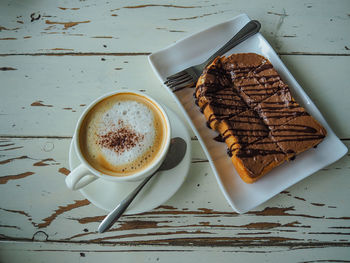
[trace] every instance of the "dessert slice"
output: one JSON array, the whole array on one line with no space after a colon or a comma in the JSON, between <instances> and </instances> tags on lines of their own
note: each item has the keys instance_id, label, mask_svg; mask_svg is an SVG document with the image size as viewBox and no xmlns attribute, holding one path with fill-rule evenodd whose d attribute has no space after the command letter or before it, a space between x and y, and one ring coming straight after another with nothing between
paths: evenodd
<instances>
[{"instance_id":1,"label":"dessert slice","mask_svg":"<svg viewBox=\"0 0 350 263\"><path fill-rule=\"evenodd\" d=\"M230 118L248 109L247 107L237 94L236 92L231 89L229 90L222 90L217 92L216 96L213 96L212 100L202 106L201 109L206 117L208 124L212 129L217 130L220 122L225 119Z\"/></svg>"},{"instance_id":2,"label":"dessert slice","mask_svg":"<svg viewBox=\"0 0 350 263\"><path fill-rule=\"evenodd\" d=\"M217 130L220 122L221 121L236 115L248 109L248 107L233 87L231 79L227 73L223 71L221 63L219 59L217 59L210 65L209 65L198 81L195 93L196 101L201 111L206 117L208 124L212 129Z\"/></svg>"},{"instance_id":3,"label":"dessert slice","mask_svg":"<svg viewBox=\"0 0 350 263\"><path fill-rule=\"evenodd\" d=\"M210 127L218 131L228 146L228 153L241 178L248 183L254 182L275 167L296 155L320 143L326 134L326 130L315 120L294 100L287 85L282 80L270 62L261 55L250 53L234 54L228 57L217 58L204 71L197 83L195 95L197 103L203 112Z\"/></svg>"},{"instance_id":4,"label":"dessert slice","mask_svg":"<svg viewBox=\"0 0 350 263\"><path fill-rule=\"evenodd\" d=\"M304 108L299 105L294 99L291 94L288 87L285 87L272 96L268 98L260 103L258 103L255 109L263 120L269 127L272 130L292 119L298 116L306 115L307 114Z\"/></svg>"},{"instance_id":5,"label":"dessert slice","mask_svg":"<svg viewBox=\"0 0 350 263\"><path fill-rule=\"evenodd\" d=\"M285 161L287 157L283 150L279 147L277 143L273 141L271 137L267 137L260 140L254 142L244 147L239 149L232 155L231 159L236 169L243 181L247 183L252 183L256 181L272 169Z\"/></svg>"},{"instance_id":6,"label":"dessert slice","mask_svg":"<svg viewBox=\"0 0 350 263\"><path fill-rule=\"evenodd\" d=\"M326 131L314 118L307 114L302 116L298 116L272 130L271 134L273 139L286 154L294 156L311 148L316 146L323 140L326 135Z\"/></svg>"},{"instance_id":7,"label":"dessert slice","mask_svg":"<svg viewBox=\"0 0 350 263\"><path fill-rule=\"evenodd\" d=\"M268 137L269 131L267 127L264 123L260 118L259 115L252 110L247 110L232 117L224 120L219 124L218 130L225 141L228 147L228 153L231 157L237 149L243 148L248 145L258 140Z\"/></svg>"},{"instance_id":8,"label":"dessert slice","mask_svg":"<svg viewBox=\"0 0 350 263\"><path fill-rule=\"evenodd\" d=\"M282 88L287 87L287 86L281 79L279 75L272 65L267 59L260 55L252 53L243 53L241 54L234 54L226 58L222 58L223 68L230 74L233 83L236 90L239 91L241 96L247 104L253 107L257 104L275 93Z\"/></svg>"}]
</instances>

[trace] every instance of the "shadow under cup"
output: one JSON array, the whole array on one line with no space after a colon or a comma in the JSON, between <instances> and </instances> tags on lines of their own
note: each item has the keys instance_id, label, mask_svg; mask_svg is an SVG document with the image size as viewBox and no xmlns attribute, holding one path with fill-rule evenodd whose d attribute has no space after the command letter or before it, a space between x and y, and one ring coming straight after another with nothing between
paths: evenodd
<instances>
[{"instance_id":1,"label":"shadow under cup","mask_svg":"<svg viewBox=\"0 0 350 263\"><path fill-rule=\"evenodd\" d=\"M80 159L94 174L105 179L115 181L132 181L139 180L151 174L158 169L165 157L170 145L170 124L167 116L163 108L149 96L133 91L123 91L103 96L92 103L82 116L78 124L75 136L76 138L76 149Z\"/></svg>"}]
</instances>

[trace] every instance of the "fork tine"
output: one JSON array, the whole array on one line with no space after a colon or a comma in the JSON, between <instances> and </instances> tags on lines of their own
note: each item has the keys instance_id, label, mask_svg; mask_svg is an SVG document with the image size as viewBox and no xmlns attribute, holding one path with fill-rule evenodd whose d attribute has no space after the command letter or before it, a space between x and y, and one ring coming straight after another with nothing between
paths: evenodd
<instances>
[{"instance_id":1,"label":"fork tine","mask_svg":"<svg viewBox=\"0 0 350 263\"><path fill-rule=\"evenodd\" d=\"M167 77L167 80L170 80L175 79L182 76L187 74L188 73L184 70L182 71L181 71L172 75Z\"/></svg>"},{"instance_id":2,"label":"fork tine","mask_svg":"<svg viewBox=\"0 0 350 263\"><path fill-rule=\"evenodd\" d=\"M187 82L181 85L173 86L175 87L171 88L173 92L175 92L182 89L189 87L193 87L195 86L195 82L191 81L192 82Z\"/></svg>"},{"instance_id":3,"label":"fork tine","mask_svg":"<svg viewBox=\"0 0 350 263\"><path fill-rule=\"evenodd\" d=\"M194 86L194 82L192 81L185 81L187 82L179 83L177 85L167 86L173 91L174 91L188 87L190 87Z\"/></svg>"},{"instance_id":4,"label":"fork tine","mask_svg":"<svg viewBox=\"0 0 350 263\"><path fill-rule=\"evenodd\" d=\"M168 84L168 86L172 88L173 87L175 87L182 84L190 82L193 82L193 80L191 76L188 76L187 78L177 81L171 82L173 83Z\"/></svg>"},{"instance_id":5,"label":"fork tine","mask_svg":"<svg viewBox=\"0 0 350 263\"><path fill-rule=\"evenodd\" d=\"M192 80L192 77L189 75L187 74L183 76L176 79L166 81L165 83L166 85L170 85L178 83L182 81L191 80Z\"/></svg>"}]
</instances>

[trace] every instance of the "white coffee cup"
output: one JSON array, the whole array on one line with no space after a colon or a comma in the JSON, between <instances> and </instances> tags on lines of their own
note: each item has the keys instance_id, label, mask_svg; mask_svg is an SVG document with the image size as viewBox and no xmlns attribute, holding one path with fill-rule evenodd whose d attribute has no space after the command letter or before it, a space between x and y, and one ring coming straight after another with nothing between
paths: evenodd
<instances>
[{"instance_id":1,"label":"white coffee cup","mask_svg":"<svg viewBox=\"0 0 350 263\"><path fill-rule=\"evenodd\" d=\"M123 90L103 95L91 103L85 110L78 120L73 138L76 152L81 164L72 171L66 178L67 187L73 190L77 190L85 186L99 178L113 182L137 181L145 178L150 175L158 169L164 160L170 146L171 130L169 119L163 107L152 98L144 93L127 90ZM124 158L128 151L135 151L140 148L144 152L134 160L119 165L119 159ZM98 123L99 130L103 130L106 134L100 134L89 127L94 127L95 123ZM145 141L151 136L150 133L154 135L154 141L147 146ZM145 118L145 123L149 123L150 128L140 129ZM136 116L134 120L127 115ZM153 116L152 126L150 120L150 116ZM104 128L104 121L108 127ZM93 151L97 150L97 156ZM146 130L144 135L142 130ZM91 135L95 139L90 139ZM94 154L89 154L91 150ZM124 113L127 117L123 117ZM129 107L129 110L124 107Z\"/></svg>"}]
</instances>

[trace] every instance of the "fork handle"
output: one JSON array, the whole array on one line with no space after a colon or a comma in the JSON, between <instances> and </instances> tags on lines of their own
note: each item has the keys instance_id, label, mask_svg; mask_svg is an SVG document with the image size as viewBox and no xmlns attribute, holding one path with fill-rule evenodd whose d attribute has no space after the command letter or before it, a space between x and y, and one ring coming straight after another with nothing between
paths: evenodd
<instances>
[{"instance_id":1,"label":"fork handle","mask_svg":"<svg viewBox=\"0 0 350 263\"><path fill-rule=\"evenodd\" d=\"M224 54L235 46L242 42L259 31L261 27L261 23L256 20L252 20L249 22L236 34L223 46L217 51L208 59L203 63L203 64L207 65L213 61L217 56L220 56Z\"/></svg>"}]
</instances>

